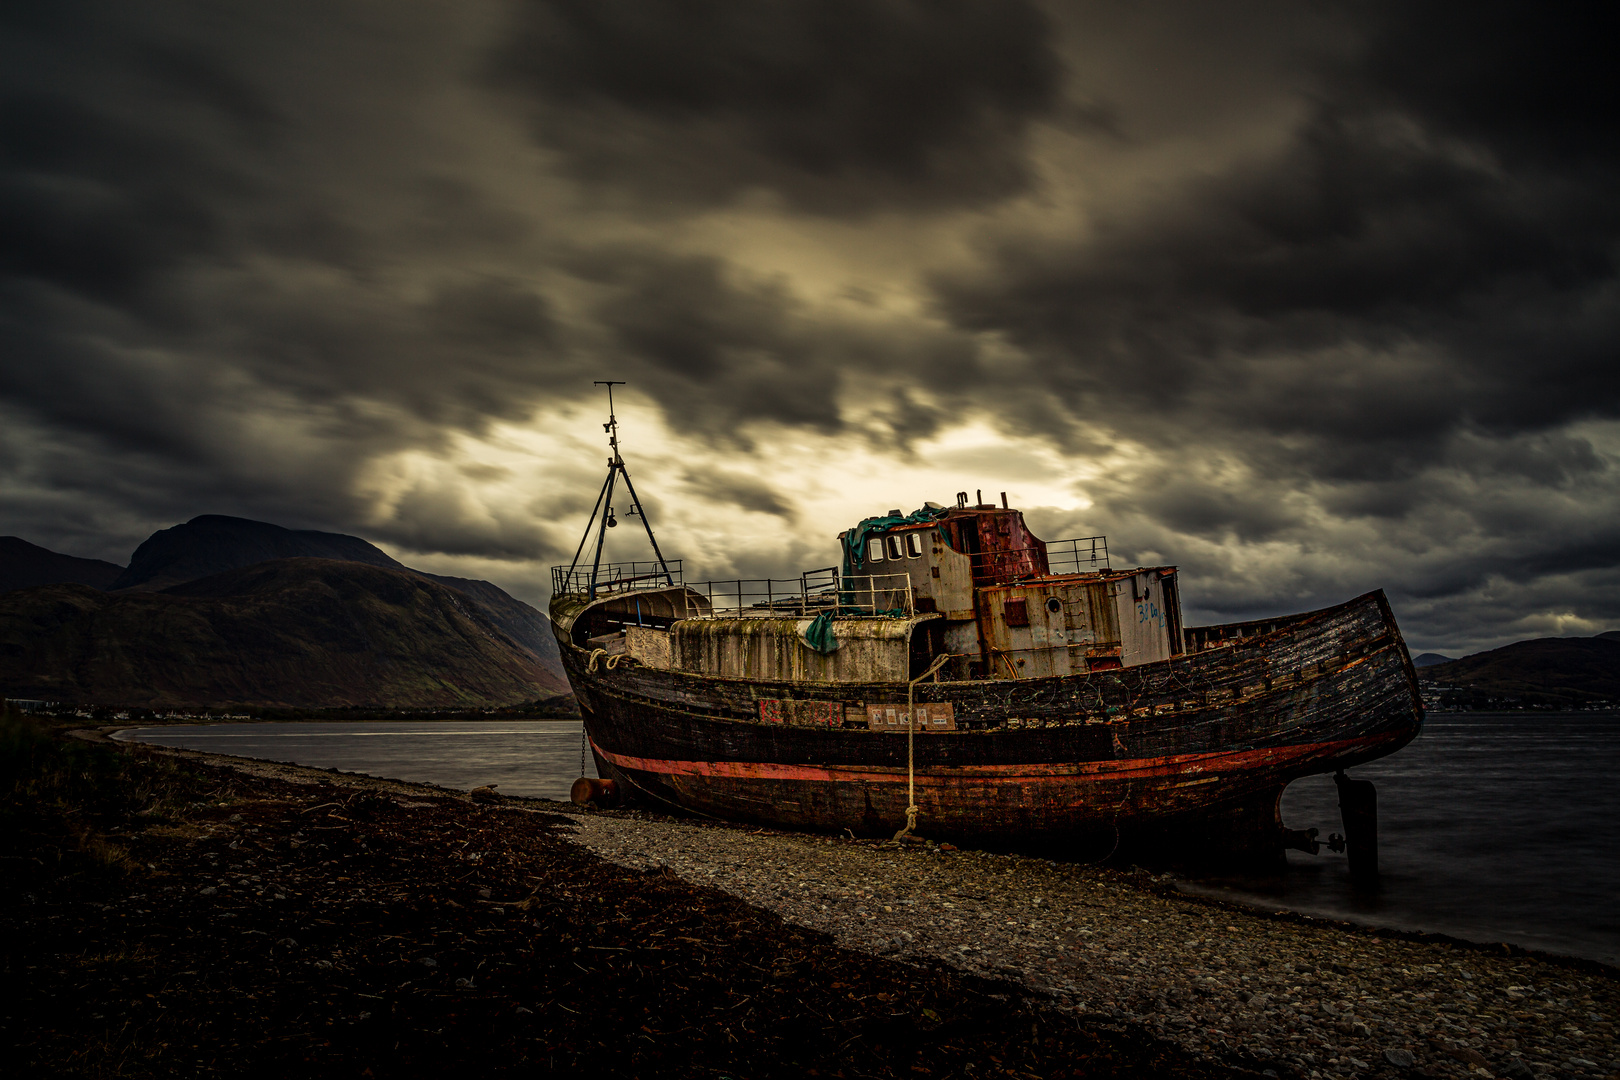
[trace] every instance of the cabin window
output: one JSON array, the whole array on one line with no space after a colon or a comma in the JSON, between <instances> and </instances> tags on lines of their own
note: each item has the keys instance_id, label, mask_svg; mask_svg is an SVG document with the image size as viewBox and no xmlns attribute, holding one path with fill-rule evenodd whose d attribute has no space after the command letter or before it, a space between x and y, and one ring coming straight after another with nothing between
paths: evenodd
<instances>
[{"instance_id":1,"label":"cabin window","mask_svg":"<svg viewBox=\"0 0 1620 1080\"><path fill-rule=\"evenodd\" d=\"M1006 601L1003 608L1004 624L1010 627L1024 627L1030 625L1027 603L1026 599L1019 599Z\"/></svg>"},{"instance_id":2,"label":"cabin window","mask_svg":"<svg viewBox=\"0 0 1620 1080\"><path fill-rule=\"evenodd\" d=\"M883 538L879 537L874 537L868 540L868 562L880 562L884 560L883 545Z\"/></svg>"},{"instance_id":3,"label":"cabin window","mask_svg":"<svg viewBox=\"0 0 1620 1080\"><path fill-rule=\"evenodd\" d=\"M1050 597L1046 603L1046 608L1051 614L1056 614L1062 611L1063 605L1062 601L1057 597Z\"/></svg>"},{"instance_id":4,"label":"cabin window","mask_svg":"<svg viewBox=\"0 0 1620 1080\"><path fill-rule=\"evenodd\" d=\"M909 558L919 558L923 555L921 533L914 531L906 534L906 544L907 554Z\"/></svg>"},{"instance_id":5,"label":"cabin window","mask_svg":"<svg viewBox=\"0 0 1620 1080\"><path fill-rule=\"evenodd\" d=\"M887 558L891 560L898 560L902 558L901 546L899 537L893 534L884 537L885 553Z\"/></svg>"}]
</instances>

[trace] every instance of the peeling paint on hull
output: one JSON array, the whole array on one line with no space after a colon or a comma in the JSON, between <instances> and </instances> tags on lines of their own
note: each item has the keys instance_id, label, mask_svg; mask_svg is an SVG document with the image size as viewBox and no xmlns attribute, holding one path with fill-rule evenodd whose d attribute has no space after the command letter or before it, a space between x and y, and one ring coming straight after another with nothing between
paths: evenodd
<instances>
[{"instance_id":1,"label":"peeling paint on hull","mask_svg":"<svg viewBox=\"0 0 1620 1080\"><path fill-rule=\"evenodd\" d=\"M918 703L950 702L962 730L917 735L915 746L919 831L934 838L993 845L1057 844L1075 852L1143 848L1268 856L1282 851L1277 801L1289 780L1359 764L1394 752L1418 734L1423 717L1414 672L1383 593L1372 593L1333 608L1280 620L1195 631L1210 648L1118 671L1033 679L922 683L915 689ZM642 796L708 816L789 828L881 834L902 826L907 802L906 734L849 728L788 727L759 722L758 699L847 700L857 694L864 704L905 704L905 683L831 686L706 677L633 665L589 671L587 652L572 645L563 625L557 634L600 770Z\"/></svg>"}]
</instances>

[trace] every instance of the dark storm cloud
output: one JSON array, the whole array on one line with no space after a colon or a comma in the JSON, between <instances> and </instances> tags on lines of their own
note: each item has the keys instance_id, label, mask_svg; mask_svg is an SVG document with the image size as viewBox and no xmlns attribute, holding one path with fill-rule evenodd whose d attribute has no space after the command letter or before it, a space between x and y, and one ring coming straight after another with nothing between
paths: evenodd
<instances>
[{"instance_id":1,"label":"dark storm cloud","mask_svg":"<svg viewBox=\"0 0 1620 1080\"><path fill-rule=\"evenodd\" d=\"M1142 419L1190 408L1278 433L1312 435L1340 447L1368 446L1386 460L1391 441L1426 453L1429 441L1469 421L1506 430L1547 425L1583 415L1611 415L1620 402L1620 367L1614 364L1620 313L1608 296L1620 218L1605 177L1521 176L1454 158L1461 151L1405 129L1401 116L1345 116L1319 115L1282 159L1253 164L1180 196L1186 203L1106 228L1098 241L1070 246L1008 245L977 281L942 283L943 308L963 328L1002 332L1045 361L1041 378L1082 414L1123 402ZM1405 350L1409 357L1392 366L1376 358Z\"/></svg>"},{"instance_id":2,"label":"dark storm cloud","mask_svg":"<svg viewBox=\"0 0 1620 1080\"><path fill-rule=\"evenodd\" d=\"M687 429L725 430L741 418L765 415L787 423L833 429L841 423L836 402L836 359L819 346L786 290L769 282L752 282L739 287L726 280L724 261L711 257L668 257L652 251L603 253L586 272L610 290L595 311L620 352L637 362L638 374L651 383L654 397L672 406L670 417Z\"/></svg>"},{"instance_id":3,"label":"dark storm cloud","mask_svg":"<svg viewBox=\"0 0 1620 1080\"><path fill-rule=\"evenodd\" d=\"M1463 19L1419 4L1381 11L1358 62L1328 78L1323 99L1284 152L1248 160L1211 180L1195 182L1127 220L1102 220L1096 237L1080 242L1005 241L994 264L974 279L941 282L942 308L963 328L1003 332L1044 360L1044 381L1083 415L1122 401L1139 417L1197 412L1199 428L1212 421L1313 438L1323 466L1332 472L1393 468L1468 423L1499 431L1537 429L1582 416L1612 416L1620 405L1620 309L1611 293L1620 228L1614 130L1615 68L1592 53L1601 33L1516 7L1494 6ZM1407 353L1397 368L1371 363L1368 355Z\"/></svg>"},{"instance_id":4,"label":"dark storm cloud","mask_svg":"<svg viewBox=\"0 0 1620 1080\"><path fill-rule=\"evenodd\" d=\"M1431 646L1517 635L1560 612L1588 621L1619 611L1620 497L1612 426L1620 405L1616 85L1605 34L1557 12L1427 6L996 4L946 0L588 3L565 0L254 5L61 3L0 8L0 464L8 532L74 539L109 531L127 540L206 511L354 531L419 550L510 559L545 556L557 516L588 502L601 479L553 462L544 499L526 503L521 478L462 459L464 442L590 393L593 378L628 378L702 460L679 465L723 513L799 514L797 494L768 481L777 445L848 445L896 462L956 423L982 421L1106 467L1074 493L1092 506L1051 526L1114 533L1121 545L1184 564L1205 615L1274 611L1386 584ZM495 507L468 502L476 484L520 492Z\"/></svg>"},{"instance_id":5,"label":"dark storm cloud","mask_svg":"<svg viewBox=\"0 0 1620 1080\"><path fill-rule=\"evenodd\" d=\"M1576 7L1552 11L1498 0L1470 6L1465 16L1442 4L1391 4L1364 9L1370 48L1352 84L1371 100L1396 103L1461 136L1490 145L1512 165L1539 168L1587 163L1611 172L1620 143L1613 119L1620 108L1620 83L1612 68L1612 38L1600 8Z\"/></svg>"},{"instance_id":6,"label":"dark storm cloud","mask_svg":"<svg viewBox=\"0 0 1620 1080\"><path fill-rule=\"evenodd\" d=\"M602 247L567 261L568 268L597 291L590 313L606 340L597 347L613 370L627 375L660 405L670 426L721 445L750 445L759 425L784 425L836 435L848 426L840 399L870 371L891 371L908 380L923 368L942 374L973 365L971 346L958 338L911 327L904 334L864 327L817 313L795 297L783 281L751 276L719 257L675 255L652 248ZM879 387L883 431L861 434L888 443L897 435L918 436L933 430L939 415L912 399L904 388Z\"/></svg>"},{"instance_id":7,"label":"dark storm cloud","mask_svg":"<svg viewBox=\"0 0 1620 1080\"><path fill-rule=\"evenodd\" d=\"M60 492L95 507L115 546L203 510L319 526L354 527L366 508L355 487L370 460L391 450L440 446L453 431L482 431L492 420L526 416L565 352L547 299L501 264L528 236L508 215L487 210L471 186L415 164L397 148L432 149L414 129L409 79L443 45L412 30L420 8L397 7L387 21L397 37L368 36L364 15L311 32L313 12L248 13L173 3L133 9L105 3L7 7L0 62L0 392L8 409L8 509L24 532L35 516L42 540L61 533ZM395 86L376 90L396 112L373 112L351 136L340 124L362 67L376 79L390 49L401 54ZM509 526L486 530L491 553L534 548L533 537ZM441 522L454 550L477 549L476 528ZM384 198L415 210L396 222L369 209ZM411 495L426 515L442 510L429 493ZM411 266L411 281L389 279Z\"/></svg>"},{"instance_id":8,"label":"dark storm cloud","mask_svg":"<svg viewBox=\"0 0 1620 1080\"><path fill-rule=\"evenodd\" d=\"M0 105L0 272L11 280L38 281L111 302L132 302L157 277L191 257L218 249L220 222L202 194L222 178L184 144L149 133L135 132L60 95L11 93Z\"/></svg>"},{"instance_id":9,"label":"dark storm cloud","mask_svg":"<svg viewBox=\"0 0 1620 1080\"><path fill-rule=\"evenodd\" d=\"M322 81L342 78L299 54L300 40L286 25L261 26L247 51L241 26L219 29L212 54L185 28L178 8L138 29L88 8L84 20L126 31L80 37L79 21L45 21L29 44L58 61L5 89L1 291L9 355L30 357L0 377L8 398L106 445L191 465L218 460L241 410L299 412L300 436L325 435L350 450L334 456L323 488L336 498L370 456L396 447L432 445L453 428L478 433L495 419L522 419L539 400L583 392L604 363L634 375L681 429L741 440L741 426L765 421L837 430L841 363L886 347L818 324L781 283L752 278L713 256L677 256L650 247L544 248L530 219L490 202L467 178L407 156L371 162L343 144L311 143ZM1020 53L997 61L1034 64L1021 74L968 63L963 87L920 102L872 105L872 115L918 125L906 145L973 143L978 108L1013 109L1051 75ZM984 15L965 11L934 25L907 8L849 16L885 57L907 33L920 35L917 63L944 66ZM565 328L537 284L506 270L468 271L458 264L494 261L543 269L548 259L595 290L580 320ZM792 104L796 90L783 89L774 105L802 117L832 109L832 147L867 108L803 85L814 100ZM806 9L778 12L784 26L817 25L820 43L798 61L798 87L839 34ZM851 150L850 168L901 168L876 144ZM395 219L371 220L360 205L380 193L402 202ZM1036 16L1015 10L998 34L1035 40ZM715 34L741 49L748 35L711 12ZM709 88L717 109L745 108L737 89ZM399 143L413 144L412 115L365 117L400 126ZM871 59L843 77L876 91ZM312 87L262 74L295 65ZM388 277L403 265L420 279L404 290ZM629 17L572 13L587 22ZM406 42L430 58L432 43Z\"/></svg>"},{"instance_id":10,"label":"dark storm cloud","mask_svg":"<svg viewBox=\"0 0 1620 1080\"><path fill-rule=\"evenodd\" d=\"M1493 62L1442 63L1413 89L1406 65L1456 52L1450 21L1385 29L1340 98L1323 102L1284 153L1244 163L1212 181L1197 183L1130 220L1101 223L1097 240L1072 245L1011 241L978 280L941 283L942 306L964 328L1002 331L1051 361L1049 382L1080 408L1107 386L1121 360L1153 379L1156 399L1214 405L1278 431L1318 431L1335 439L1375 440L1404 431L1420 441L1469 420L1507 429L1542 426L1582 415L1611 415L1620 402L1620 367L1613 363L1620 327L1612 297L1620 208L1612 197L1617 172L1613 137L1559 115L1564 108L1587 116L1584 88L1601 101L1613 97L1616 78L1607 64L1552 81L1564 94L1536 85L1519 99L1518 35L1534 27L1533 45L1551 39L1538 18L1484 20L1499 37L1481 41L1480 26L1465 38ZM1394 351L1409 343L1439 354L1430 370L1417 357L1401 371L1370 369L1358 377L1352 353L1323 363L1322 350ZM1524 145L1551 139L1571 156L1525 156ZM1528 80L1557 65L1552 57L1531 55ZM1234 387L1227 402L1207 391L1221 382Z\"/></svg>"},{"instance_id":11,"label":"dark storm cloud","mask_svg":"<svg viewBox=\"0 0 1620 1080\"><path fill-rule=\"evenodd\" d=\"M1260 586L1253 575L1205 564L1211 609L1228 614L1311 592L1385 584L1410 597L1450 596L1453 609L1421 629L1472 642L1509 632L1538 592L1584 618L1612 608L1616 548L1613 465L1563 426L1620 416L1620 228L1617 78L1599 27L1520 6L1492 5L1463 15L1426 4L1355 10L1365 41L1346 63L1325 69L1315 106L1287 144L1171 190L1148 208L1097 221L1093 235L994 237L989 265L935 280L940 311L961 329L1014 341L1031 358L1023 382L1063 402L1048 430L1067 439L1077 418L1163 449L1170 464L1141 471L1127 487L1097 482L1095 514L1168 551L1191 536L1236 546L1274 541L1344 553L1374 535L1388 548L1337 572L1320 565L1303 580L1283 574ZM1568 574L1605 571L1609 584L1571 600ZM1505 607L1481 596L1500 588L1516 597Z\"/></svg>"},{"instance_id":12,"label":"dark storm cloud","mask_svg":"<svg viewBox=\"0 0 1620 1080\"><path fill-rule=\"evenodd\" d=\"M893 373L873 394L885 420L863 438L905 440L933 431L940 414L893 382L924 366L944 377L971 367L971 348L935 333L855 331L806 307L786 283L753 275L717 256L672 254L650 246L564 244L548 253L533 218L490 201L475 172L434 160L413 107L419 68L437 70L447 53L420 5L402 8L386 28L352 12L348 25L312 10L271 19L160 4L137 16L116 5L83 4L14 25L0 100L0 306L5 364L0 384L8 402L61 434L62 452L34 461L41 487L85 482L64 472L76 453L121 458L90 487L108 500L153 506L228 496L205 509L341 524L358 511L350 493L368 462L395 449L442 446L450 434L522 418L538 401L583 392L605 364L660 402L674 428L719 444L743 445L761 423L842 431L839 395L861 368ZM664 197L722 199L759 185L819 210L982 201L1026 185L1025 128L1057 103L1059 67L1044 17L1026 5L888 3L757 7L516 5L490 21L518 28L497 46L478 43L565 153L563 165ZM585 304L563 319L531 275L547 265L586 284ZM400 540L474 550L476 527L399 523ZM182 492L156 502L132 476L167 470ZM399 505L428 519L445 514L442 492L419 491ZM351 100L384 101L347 130L333 119ZM490 553L510 553L513 542L491 534ZM380 198L397 204L390 215L372 216ZM389 277L409 267L409 288Z\"/></svg>"},{"instance_id":13,"label":"dark storm cloud","mask_svg":"<svg viewBox=\"0 0 1620 1080\"><path fill-rule=\"evenodd\" d=\"M142 49L135 60L148 72L159 89L159 97L214 110L243 132L258 137L268 137L283 119L261 92L197 50L180 47L171 43L156 43Z\"/></svg>"},{"instance_id":14,"label":"dark storm cloud","mask_svg":"<svg viewBox=\"0 0 1620 1080\"><path fill-rule=\"evenodd\" d=\"M682 479L692 494L709 501L730 503L751 512L773 515L792 520L798 514L791 502L769 485L749 476L725 470L710 469L701 473L687 472Z\"/></svg>"},{"instance_id":15,"label":"dark storm cloud","mask_svg":"<svg viewBox=\"0 0 1620 1080\"><path fill-rule=\"evenodd\" d=\"M537 138L564 153L566 168L591 181L628 189L651 201L725 201L753 188L767 189L799 207L832 214L884 207L984 202L1020 190L1030 182L1023 142L1028 122L1058 107L1061 64L1051 47L1051 26L1038 8L1021 0L780 0L742 5L715 0L523 0L512 36L497 53L491 76L530 99Z\"/></svg>"}]
</instances>

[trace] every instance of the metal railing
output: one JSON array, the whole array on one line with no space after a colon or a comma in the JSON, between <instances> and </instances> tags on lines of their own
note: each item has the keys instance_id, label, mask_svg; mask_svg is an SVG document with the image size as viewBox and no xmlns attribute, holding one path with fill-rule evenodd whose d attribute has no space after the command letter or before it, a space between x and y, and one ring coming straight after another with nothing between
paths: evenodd
<instances>
[{"instance_id":1,"label":"metal railing","mask_svg":"<svg viewBox=\"0 0 1620 1080\"><path fill-rule=\"evenodd\" d=\"M835 566L805 572L796 579L737 579L685 584L680 560L668 560L666 564L650 561L604 563L596 569L595 596L683 586L709 598L717 613L770 615L779 613L800 615L847 609L851 613L916 612L909 573L841 575ZM1049 574L1084 573L1110 567L1106 535L1046 542L1045 549ZM1024 556L1040 549L1024 548L970 555L976 578L986 570L1004 569L1017 578L1034 567ZM552 567L553 595L591 595L592 573L589 567Z\"/></svg>"},{"instance_id":2,"label":"metal railing","mask_svg":"<svg viewBox=\"0 0 1620 1080\"><path fill-rule=\"evenodd\" d=\"M968 556L975 580L979 584L1015 581L1042 572L1043 560L1046 573L1055 575L1093 572L1110 568L1106 536L1095 536L1046 542L1043 547L1025 547L973 553Z\"/></svg>"},{"instance_id":3,"label":"metal railing","mask_svg":"<svg viewBox=\"0 0 1620 1080\"><path fill-rule=\"evenodd\" d=\"M1046 542L1048 565L1052 574L1081 573L1110 568L1106 535Z\"/></svg>"},{"instance_id":4,"label":"metal railing","mask_svg":"<svg viewBox=\"0 0 1620 1080\"><path fill-rule=\"evenodd\" d=\"M598 596L611 593L661 589L682 584L682 561L677 559L661 564L656 561L641 561L605 563L596 568L595 592ZM588 567L579 567L553 566L552 571L553 595L589 595L592 591L592 570Z\"/></svg>"},{"instance_id":5,"label":"metal railing","mask_svg":"<svg viewBox=\"0 0 1620 1080\"><path fill-rule=\"evenodd\" d=\"M596 568L595 597L679 587L686 589L676 602L686 618L722 617L809 617L820 613L912 616L917 607L908 573L880 575L842 575L836 566L807 571L794 579L734 579L685 583L680 559L667 561L668 573L656 561L608 563ZM558 566L552 568L554 595L590 595L591 570ZM708 606L698 605L693 597L703 597Z\"/></svg>"},{"instance_id":6,"label":"metal railing","mask_svg":"<svg viewBox=\"0 0 1620 1080\"><path fill-rule=\"evenodd\" d=\"M735 579L686 584L686 589L708 601L709 610L699 611L694 604L687 618L781 617L809 617L820 614L912 616L916 612L914 594L908 574L870 575L841 575L835 567L806 572L797 579Z\"/></svg>"}]
</instances>

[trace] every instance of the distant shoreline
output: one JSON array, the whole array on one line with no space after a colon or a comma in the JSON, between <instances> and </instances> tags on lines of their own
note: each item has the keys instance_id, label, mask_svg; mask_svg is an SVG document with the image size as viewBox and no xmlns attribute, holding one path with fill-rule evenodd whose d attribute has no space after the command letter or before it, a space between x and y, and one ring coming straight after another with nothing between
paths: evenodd
<instances>
[{"instance_id":1,"label":"distant shoreline","mask_svg":"<svg viewBox=\"0 0 1620 1080\"><path fill-rule=\"evenodd\" d=\"M260 718L235 716L196 718L162 718L119 724L116 731L128 731L145 728L196 726L227 724L337 723L474 723L489 722L512 723L579 723L579 716L528 717L524 716L492 716L426 717L405 715L397 717L363 717L341 718L319 716Z\"/></svg>"}]
</instances>

